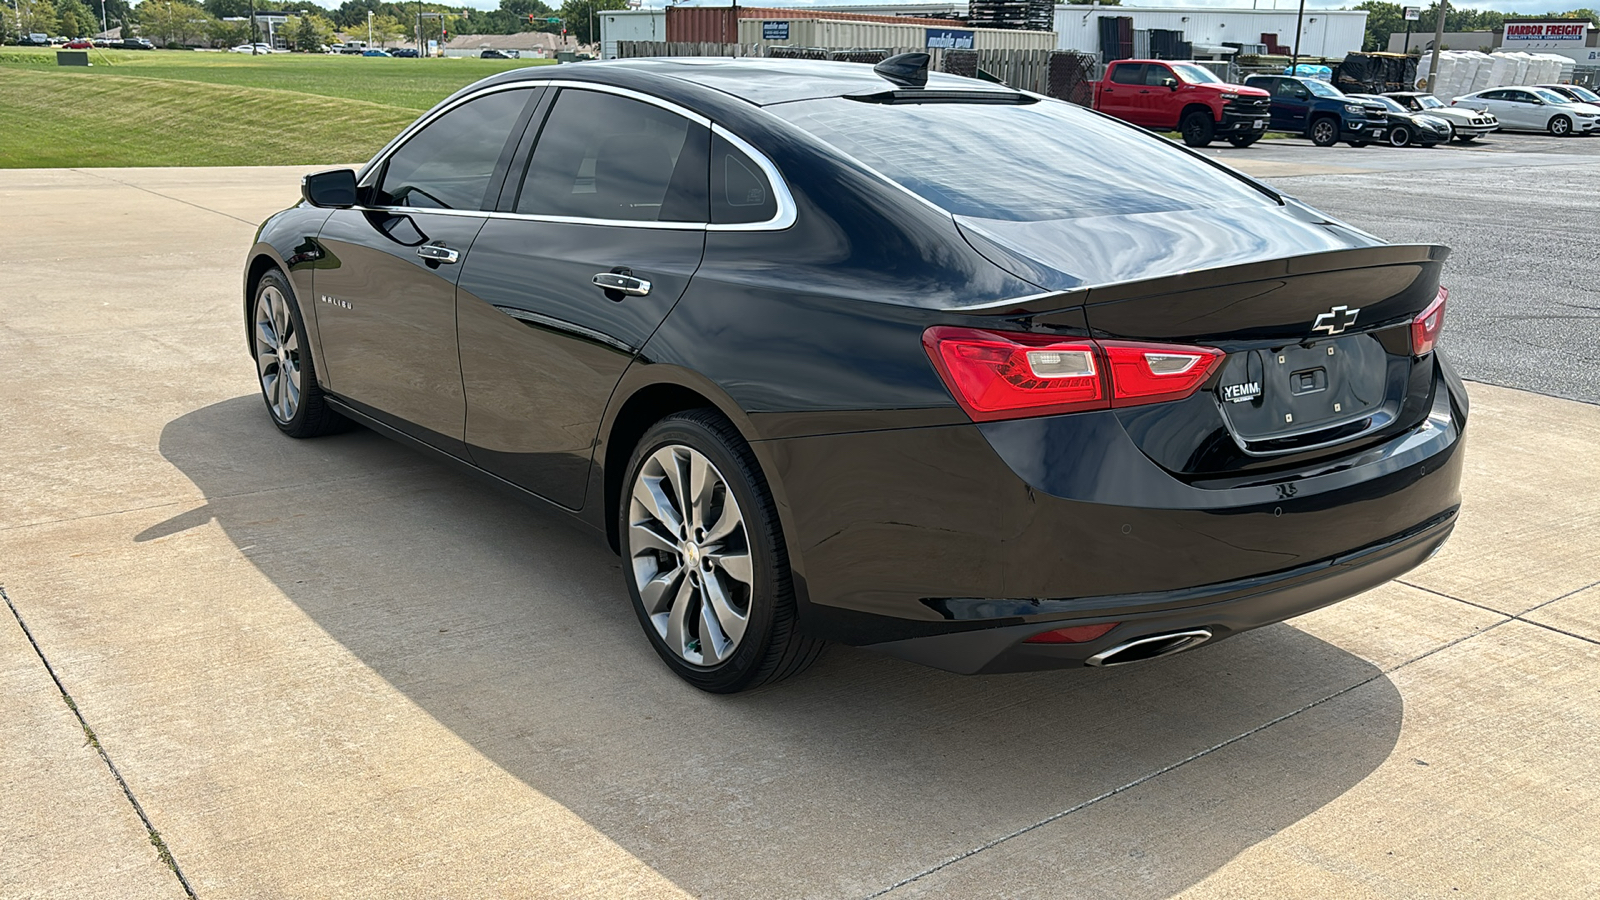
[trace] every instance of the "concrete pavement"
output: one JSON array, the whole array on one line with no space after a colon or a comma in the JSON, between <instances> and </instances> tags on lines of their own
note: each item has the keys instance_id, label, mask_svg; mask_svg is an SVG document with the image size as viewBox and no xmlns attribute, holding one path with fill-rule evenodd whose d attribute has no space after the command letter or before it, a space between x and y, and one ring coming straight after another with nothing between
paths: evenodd
<instances>
[{"instance_id":1,"label":"concrete pavement","mask_svg":"<svg viewBox=\"0 0 1600 900\"><path fill-rule=\"evenodd\" d=\"M1600 407L1474 383L1465 508L1454 539L1436 559L1402 580L1309 616L1147 667L967 679L836 647L807 676L750 695L707 697L673 680L640 636L613 557L599 541L363 430L308 443L281 439L264 416L239 335L238 270L256 222L294 198L295 169L0 171L0 409L0 584L37 641L37 653L7 609L0 635L0 896L185 896L128 799L136 798L196 896L857 897L880 896L1589 896L1600 875L1593 820L1600 814L1600 512ZM125 795L46 671L42 656L128 786Z\"/></svg>"}]
</instances>

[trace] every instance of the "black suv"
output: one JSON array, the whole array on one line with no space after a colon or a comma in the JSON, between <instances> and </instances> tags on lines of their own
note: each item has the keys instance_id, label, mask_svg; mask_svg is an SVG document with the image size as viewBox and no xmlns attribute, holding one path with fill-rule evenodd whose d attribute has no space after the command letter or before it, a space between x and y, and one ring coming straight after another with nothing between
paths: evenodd
<instances>
[{"instance_id":1,"label":"black suv","mask_svg":"<svg viewBox=\"0 0 1600 900\"><path fill-rule=\"evenodd\" d=\"M1270 130L1299 134L1309 138L1318 146L1330 146L1342 140L1358 147L1384 139L1388 123L1387 109L1379 103L1351 98L1329 83L1308 77L1257 75L1245 79L1245 85L1268 91L1271 96Z\"/></svg>"},{"instance_id":2,"label":"black suv","mask_svg":"<svg viewBox=\"0 0 1600 900\"><path fill-rule=\"evenodd\" d=\"M136 50L155 50L154 46L148 39L140 37L128 37L116 42L112 46L119 49Z\"/></svg>"}]
</instances>

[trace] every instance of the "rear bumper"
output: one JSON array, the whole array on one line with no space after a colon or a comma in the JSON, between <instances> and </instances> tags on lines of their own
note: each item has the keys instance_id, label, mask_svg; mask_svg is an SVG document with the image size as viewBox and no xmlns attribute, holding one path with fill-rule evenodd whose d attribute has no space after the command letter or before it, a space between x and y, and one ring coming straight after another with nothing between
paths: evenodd
<instances>
[{"instance_id":1,"label":"rear bumper","mask_svg":"<svg viewBox=\"0 0 1600 900\"><path fill-rule=\"evenodd\" d=\"M1219 638L1305 612L1381 584L1426 559L1447 538L1457 512L1467 410L1464 388L1442 365L1436 368L1433 405L1425 421L1396 438L1310 472L1225 489L1194 486L1177 479L1139 450L1111 413L762 441L753 444L774 484L794 572L802 628L823 639L861 645L957 672L1002 671L1074 665L1121 639L1192 626L1209 628ZM1023 639L1052 628L1107 622L1124 623L1099 641L1080 645L1021 645Z\"/></svg>"}]
</instances>

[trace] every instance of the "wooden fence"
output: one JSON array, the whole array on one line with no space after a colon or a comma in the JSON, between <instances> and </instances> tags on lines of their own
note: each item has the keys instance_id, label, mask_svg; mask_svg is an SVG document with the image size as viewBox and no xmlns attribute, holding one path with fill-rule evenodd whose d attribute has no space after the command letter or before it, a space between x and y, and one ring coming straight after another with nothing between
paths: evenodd
<instances>
[{"instance_id":1,"label":"wooden fence","mask_svg":"<svg viewBox=\"0 0 1600 900\"><path fill-rule=\"evenodd\" d=\"M1099 64L1095 55L1055 50L952 50L928 49L931 70L945 73L996 80L1008 86L1086 105L1092 98L1088 85L1098 76ZM833 49L751 44L640 42L618 41L617 53L620 58L679 56L760 57L841 61L873 64L898 53L916 52L909 48L875 48Z\"/></svg>"}]
</instances>

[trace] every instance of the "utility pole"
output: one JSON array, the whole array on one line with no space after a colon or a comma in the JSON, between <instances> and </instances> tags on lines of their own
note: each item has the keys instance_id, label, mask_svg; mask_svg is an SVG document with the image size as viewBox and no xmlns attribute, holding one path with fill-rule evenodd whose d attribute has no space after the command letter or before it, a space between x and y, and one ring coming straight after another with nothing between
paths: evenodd
<instances>
[{"instance_id":1,"label":"utility pole","mask_svg":"<svg viewBox=\"0 0 1600 900\"><path fill-rule=\"evenodd\" d=\"M1430 95L1435 91L1436 78L1440 55L1440 46L1442 42L1444 30L1445 14L1448 7L1448 0L1439 0L1437 9L1435 35L1433 44L1426 90Z\"/></svg>"},{"instance_id":2,"label":"utility pole","mask_svg":"<svg viewBox=\"0 0 1600 900\"><path fill-rule=\"evenodd\" d=\"M257 19L256 9L254 0L251 0L250 18L251 28L251 56L258 55L258 42Z\"/></svg>"},{"instance_id":3,"label":"utility pole","mask_svg":"<svg viewBox=\"0 0 1600 900\"><path fill-rule=\"evenodd\" d=\"M1305 8L1305 0L1300 0L1297 18L1296 35L1294 45L1292 49L1292 58L1290 70L1290 75L1297 75L1299 51L1299 44L1303 34L1303 23Z\"/></svg>"}]
</instances>

